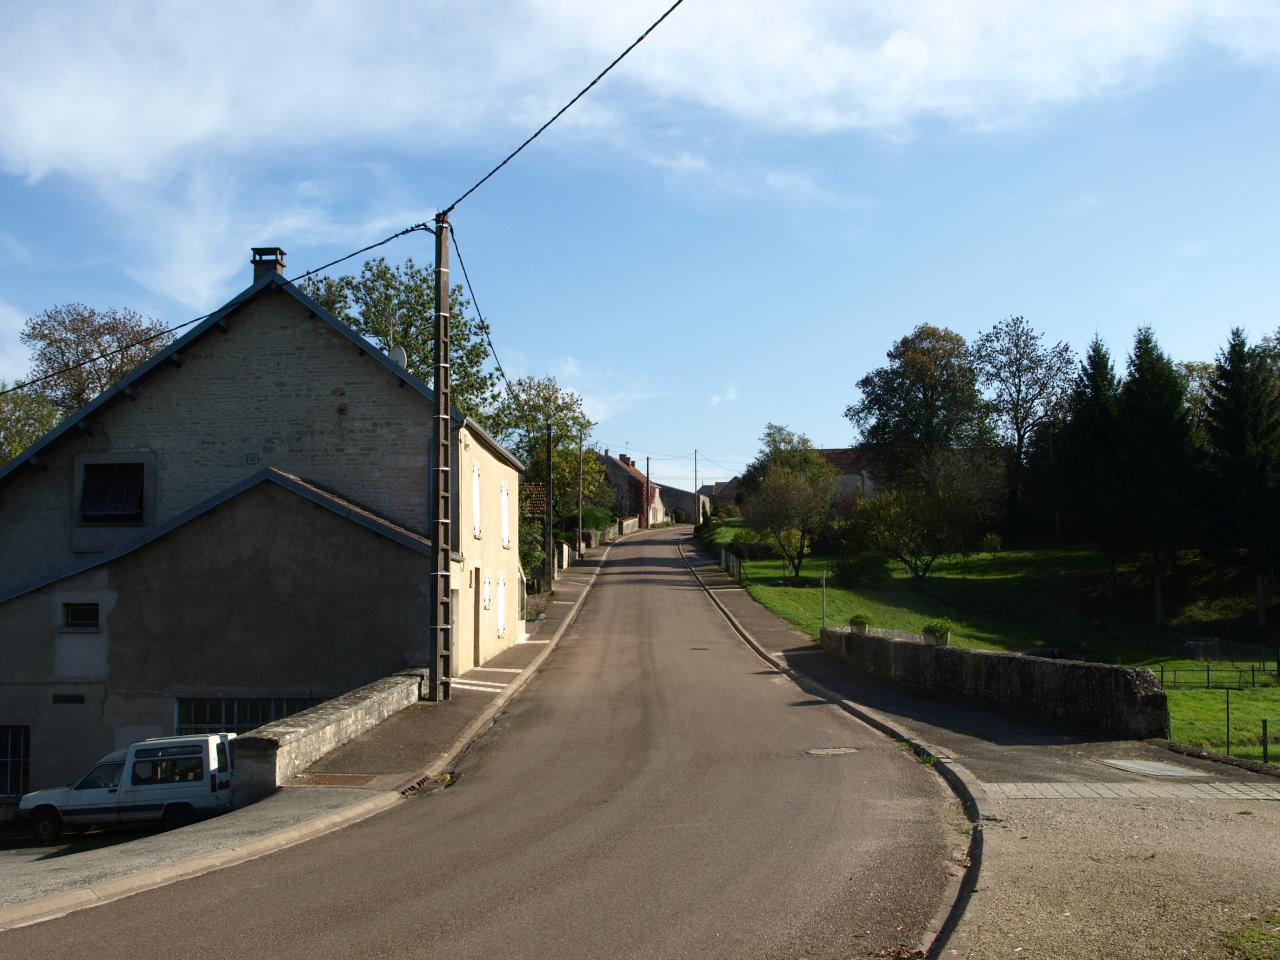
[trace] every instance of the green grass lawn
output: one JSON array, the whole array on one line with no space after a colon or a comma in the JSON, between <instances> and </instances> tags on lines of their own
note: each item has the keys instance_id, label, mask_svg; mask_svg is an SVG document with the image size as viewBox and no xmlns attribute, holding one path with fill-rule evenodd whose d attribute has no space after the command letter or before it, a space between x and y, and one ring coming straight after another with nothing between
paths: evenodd
<instances>
[{"instance_id":1,"label":"green grass lawn","mask_svg":"<svg viewBox=\"0 0 1280 960\"><path fill-rule=\"evenodd\" d=\"M826 624L843 627L855 613L875 626L918 633L927 622L946 618L952 625L952 645L1017 652L1059 647L1082 659L1139 666L1165 671L1174 739L1223 751L1226 745L1225 691L1221 689L1185 689L1180 685L1200 682L1206 663L1159 651L1161 636L1141 624L1141 605L1124 601L1099 604L1096 593L1099 584L1129 583L1132 571L1113 571L1102 556L1088 551L1008 551L939 562L924 585L915 583L900 565L890 564L886 577L853 589L827 582ZM1274 649L1265 660L1222 658L1211 663L1210 681L1217 686L1257 681L1261 686L1232 691L1231 753L1261 760L1260 720L1270 719L1273 763L1280 754L1280 689ZM831 567L832 557L807 558L797 582L778 558L743 561L743 582L750 595L816 639L823 621L822 574ZM1221 636L1221 618L1248 618L1248 596L1226 598L1193 597L1172 610L1172 626L1179 634ZM1184 589L1227 589L1216 570L1199 571L1189 564ZM742 522L729 519L710 536L711 546L732 544Z\"/></svg>"}]
</instances>

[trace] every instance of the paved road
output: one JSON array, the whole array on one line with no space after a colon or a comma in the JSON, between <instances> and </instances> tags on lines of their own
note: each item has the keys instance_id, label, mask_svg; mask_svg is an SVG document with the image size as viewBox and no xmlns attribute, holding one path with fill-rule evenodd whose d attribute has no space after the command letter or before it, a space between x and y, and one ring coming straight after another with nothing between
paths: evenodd
<instances>
[{"instance_id":1,"label":"paved road","mask_svg":"<svg viewBox=\"0 0 1280 960\"><path fill-rule=\"evenodd\" d=\"M930 770L834 708L805 695L744 648L693 582L674 549L680 532L662 531L616 544L581 614L543 669L495 726L457 765L457 784L331 835L262 859L33 927L0 933L0 956L64 959L91 951L96 960L255 954L275 957L642 958L859 957L918 940L943 903L961 838L954 802ZM832 746L855 752L809 754Z\"/></svg>"}]
</instances>

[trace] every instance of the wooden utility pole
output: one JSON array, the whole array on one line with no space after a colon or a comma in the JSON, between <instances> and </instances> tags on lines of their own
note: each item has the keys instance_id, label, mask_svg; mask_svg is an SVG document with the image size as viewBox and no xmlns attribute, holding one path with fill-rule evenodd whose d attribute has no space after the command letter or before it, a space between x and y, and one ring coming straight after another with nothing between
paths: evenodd
<instances>
[{"instance_id":1,"label":"wooden utility pole","mask_svg":"<svg viewBox=\"0 0 1280 960\"><path fill-rule=\"evenodd\" d=\"M582 551L583 536L583 450L584 436L580 431L579 446L579 465L578 475L579 485L577 519L577 538L575 552L581 555Z\"/></svg>"},{"instance_id":2,"label":"wooden utility pole","mask_svg":"<svg viewBox=\"0 0 1280 960\"><path fill-rule=\"evenodd\" d=\"M698 479L698 468L697 451L695 447L694 454L694 484L693 488L694 500L694 516L692 521L697 528L702 523L701 508Z\"/></svg>"},{"instance_id":3,"label":"wooden utility pole","mask_svg":"<svg viewBox=\"0 0 1280 960\"><path fill-rule=\"evenodd\" d=\"M649 528L651 524L651 496L652 494L650 480L650 457L646 455L645 487L644 504L644 527Z\"/></svg>"},{"instance_id":4,"label":"wooden utility pole","mask_svg":"<svg viewBox=\"0 0 1280 960\"><path fill-rule=\"evenodd\" d=\"M555 567L553 521L553 426L549 420L546 426L546 469L544 531L546 591L552 591L555 577Z\"/></svg>"},{"instance_id":5,"label":"wooden utility pole","mask_svg":"<svg viewBox=\"0 0 1280 960\"><path fill-rule=\"evenodd\" d=\"M450 681L452 666L451 527L454 480L452 466L450 348L449 325L449 275L448 252L449 225L446 214L437 214L435 225L435 261L434 286L435 314L434 348L435 352L435 413L433 439L435 468L430 479L431 501L434 508L433 540L432 605L434 613L428 683L430 700L450 700Z\"/></svg>"}]
</instances>

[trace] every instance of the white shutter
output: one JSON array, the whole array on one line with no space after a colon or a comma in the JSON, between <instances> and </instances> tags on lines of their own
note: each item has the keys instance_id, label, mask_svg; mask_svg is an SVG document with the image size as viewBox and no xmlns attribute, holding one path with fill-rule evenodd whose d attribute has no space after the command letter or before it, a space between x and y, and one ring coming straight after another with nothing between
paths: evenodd
<instances>
[{"instance_id":1,"label":"white shutter","mask_svg":"<svg viewBox=\"0 0 1280 960\"><path fill-rule=\"evenodd\" d=\"M481 506L481 486L480 469L478 463L473 462L472 479L473 514L473 529L475 537L479 538L482 534Z\"/></svg>"},{"instance_id":2,"label":"white shutter","mask_svg":"<svg viewBox=\"0 0 1280 960\"><path fill-rule=\"evenodd\" d=\"M499 638L504 637L506 629L505 616L506 611L505 606L505 592L506 584L505 575L500 575L498 581L497 604L497 634Z\"/></svg>"},{"instance_id":3,"label":"white shutter","mask_svg":"<svg viewBox=\"0 0 1280 960\"><path fill-rule=\"evenodd\" d=\"M485 575L483 579L482 608L488 610L491 606L491 576Z\"/></svg>"},{"instance_id":4,"label":"white shutter","mask_svg":"<svg viewBox=\"0 0 1280 960\"><path fill-rule=\"evenodd\" d=\"M505 484L500 487L500 505L501 539L502 545L505 549L510 547L510 511L509 492L508 488Z\"/></svg>"}]
</instances>

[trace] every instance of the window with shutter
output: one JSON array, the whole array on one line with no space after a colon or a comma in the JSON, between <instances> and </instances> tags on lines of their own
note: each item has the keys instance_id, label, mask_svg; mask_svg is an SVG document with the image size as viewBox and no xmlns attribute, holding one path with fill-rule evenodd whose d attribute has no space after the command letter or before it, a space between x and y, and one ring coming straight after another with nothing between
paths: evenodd
<instances>
[{"instance_id":1,"label":"window with shutter","mask_svg":"<svg viewBox=\"0 0 1280 960\"><path fill-rule=\"evenodd\" d=\"M510 548L510 504L509 491L506 485L500 487L500 511L501 533L501 541L504 548Z\"/></svg>"},{"instance_id":2,"label":"window with shutter","mask_svg":"<svg viewBox=\"0 0 1280 960\"><path fill-rule=\"evenodd\" d=\"M499 638L504 637L506 628L505 617L505 595L506 583L504 575L500 575L498 580L497 593L497 634Z\"/></svg>"},{"instance_id":3,"label":"window with shutter","mask_svg":"<svg viewBox=\"0 0 1280 960\"><path fill-rule=\"evenodd\" d=\"M480 538L482 534L481 507L481 486L480 469L478 463L473 463L472 475L473 521L473 530L475 538Z\"/></svg>"}]
</instances>

